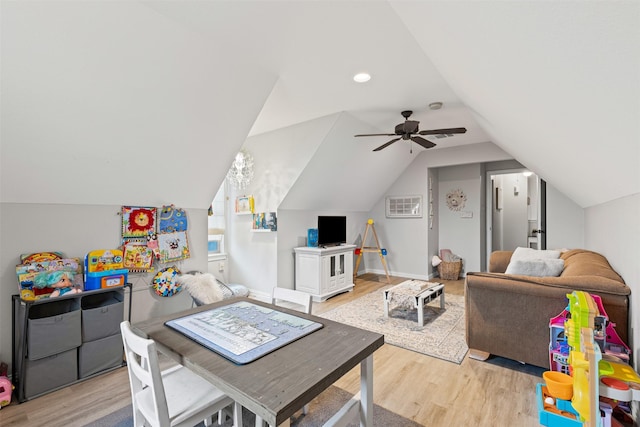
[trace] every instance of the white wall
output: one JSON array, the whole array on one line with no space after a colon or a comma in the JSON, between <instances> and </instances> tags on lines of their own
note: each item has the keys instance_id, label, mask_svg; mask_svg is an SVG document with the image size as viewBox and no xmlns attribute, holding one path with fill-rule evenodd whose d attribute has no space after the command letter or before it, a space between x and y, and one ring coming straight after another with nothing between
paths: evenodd
<instances>
[{"instance_id":1,"label":"white wall","mask_svg":"<svg viewBox=\"0 0 640 427\"><path fill-rule=\"evenodd\" d=\"M632 291L630 305L631 320L630 325L633 330L633 343L630 343L634 355L636 371L640 362L639 354L640 350L640 316L637 311L640 306L640 251L637 246L640 241L640 193L591 207L585 209L585 248L598 252L606 256L612 266L623 278Z\"/></svg>"},{"instance_id":2,"label":"white wall","mask_svg":"<svg viewBox=\"0 0 640 427\"><path fill-rule=\"evenodd\" d=\"M431 271L430 265L427 261L427 233L429 212L428 185L428 171L424 164L417 158L386 192L385 196L377 203L370 213L370 217L374 220L374 226L380 242L381 247L387 249L387 254L385 258L390 274L419 279L426 279ZM387 196L422 196L423 216L419 218L386 218L386 200ZM378 253L367 253L363 257L366 261L367 271L384 274L384 269ZM371 235L364 244L368 246L375 246L375 241ZM362 226L364 231L364 222Z\"/></svg>"},{"instance_id":3,"label":"white wall","mask_svg":"<svg viewBox=\"0 0 640 427\"><path fill-rule=\"evenodd\" d=\"M77 257L83 259L89 251L98 249L115 248L120 245L121 231L121 206L0 203L0 234L2 238L0 249L0 300L2 304L0 311L0 360L11 362L12 345L11 340L11 295L18 293L18 286L15 270L20 254L42 251L59 251L68 257ZM133 305L131 319L135 322L191 307L191 299L186 292L164 298L156 296L151 288L153 274L139 274L129 274L128 281L133 284ZM186 209L189 222L188 235L191 259L169 264L165 266L175 265L182 271L198 270L207 271L207 209ZM128 309L128 294L124 305Z\"/></svg>"},{"instance_id":4,"label":"white wall","mask_svg":"<svg viewBox=\"0 0 640 427\"><path fill-rule=\"evenodd\" d=\"M477 165L481 162L500 162L512 159L507 153L490 142L461 147L441 148L434 150L423 150L396 181L389 187L371 210L369 216L375 219L376 229L380 236L381 244L389 250L387 261L393 273L406 277L417 278L433 277L434 271L431 265L431 257L439 253L441 236L449 231L443 226L441 216L439 212L440 200L443 196L439 183L441 168L454 165ZM403 219L385 218L384 210L386 196L423 194L423 219ZM429 229L428 176L432 177L434 211L433 228ZM378 257L377 261L374 254L368 254L371 259L366 266L372 267L372 272L380 272L382 267ZM483 216L476 210L471 222L480 220ZM479 197L485 192L479 192L475 197Z\"/></svg>"},{"instance_id":5,"label":"white wall","mask_svg":"<svg viewBox=\"0 0 640 427\"><path fill-rule=\"evenodd\" d=\"M482 228L480 219L481 201L481 168L479 164L468 165L439 168L439 205L438 209L440 233L439 244L440 249L449 249L455 254L463 257L463 272L472 271L480 271L480 253L482 249L480 240ZM446 202L446 196L448 192L457 189L461 189L467 197L465 205L460 211L454 211L449 209ZM463 212L473 215L469 218L463 217Z\"/></svg>"},{"instance_id":6,"label":"white wall","mask_svg":"<svg viewBox=\"0 0 640 427\"><path fill-rule=\"evenodd\" d=\"M546 216L547 220L546 229L547 249L572 248L584 248L585 243L584 239L585 233L585 211L573 201L560 192L552 185L547 182L546 189Z\"/></svg>"},{"instance_id":7,"label":"white wall","mask_svg":"<svg viewBox=\"0 0 640 427\"><path fill-rule=\"evenodd\" d=\"M502 250L515 250L518 246L523 247L527 247L528 226L527 209L527 179L520 173L499 175L502 191L503 209L501 213L502 219ZM514 188L518 189L517 194Z\"/></svg>"},{"instance_id":8,"label":"white wall","mask_svg":"<svg viewBox=\"0 0 640 427\"><path fill-rule=\"evenodd\" d=\"M246 189L239 190L230 186L227 215L226 248L230 255L228 261L228 275L230 283L238 283L249 287L254 294L270 294L271 288L279 284L278 266L281 256L278 243L281 238L288 240L286 222L278 217L278 232L258 233L252 232L252 215L239 215L234 212L235 200L238 195L253 195L255 202L255 212L276 212L280 215L280 205L335 123L338 116L334 115L248 138L243 147L254 157L254 178Z\"/></svg>"}]
</instances>

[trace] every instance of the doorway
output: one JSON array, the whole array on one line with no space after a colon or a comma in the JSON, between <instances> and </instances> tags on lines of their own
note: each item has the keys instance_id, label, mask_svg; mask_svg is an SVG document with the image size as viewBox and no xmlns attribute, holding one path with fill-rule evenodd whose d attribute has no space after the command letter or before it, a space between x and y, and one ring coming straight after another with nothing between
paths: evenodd
<instances>
[{"instance_id":1,"label":"doorway","mask_svg":"<svg viewBox=\"0 0 640 427\"><path fill-rule=\"evenodd\" d=\"M546 221L546 211L545 206L546 190L544 181L534 174L524 169L493 171L487 172L486 181L487 185L486 192L486 265L487 271L491 252L498 250L513 250L517 247L528 247L536 249L546 249L546 243L545 227Z\"/></svg>"}]
</instances>

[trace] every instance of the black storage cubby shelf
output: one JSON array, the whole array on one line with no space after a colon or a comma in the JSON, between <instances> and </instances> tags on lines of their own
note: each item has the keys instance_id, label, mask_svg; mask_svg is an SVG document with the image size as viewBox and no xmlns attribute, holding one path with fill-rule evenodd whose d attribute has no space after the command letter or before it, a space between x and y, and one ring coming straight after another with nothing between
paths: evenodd
<instances>
[{"instance_id":1,"label":"black storage cubby shelf","mask_svg":"<svg viewBox=\"0 0 640 427\"><path fill-rule=\"evenodd\" d=\"M82 293L34 301L22 301L18 295L12 296L13 332L13 346L12 377L18 402L22 402L90 377L124 365L124 355L120 329L120 324L124 318L124 288L132 285L127 284L123 287L86 291ZM131 301L129 301L129 314L131 307Z\"/></svg>"}]
</instances>

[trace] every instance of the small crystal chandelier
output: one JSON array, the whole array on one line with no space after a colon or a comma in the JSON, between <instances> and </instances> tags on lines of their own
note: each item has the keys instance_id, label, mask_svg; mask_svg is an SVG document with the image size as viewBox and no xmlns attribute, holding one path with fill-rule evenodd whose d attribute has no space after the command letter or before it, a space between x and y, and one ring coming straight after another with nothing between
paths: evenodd
<instances>
[{"instance_id":1,"label":"small crystal chandelier","mask_svg":"<svg viewBox=\"0 0 640 427\"><path fill-rule=\"evenodd\" d=\"M232 184L232 185L238 189L243 189L247 187L253 178L253 164L254 166L253 158L244 148L237 153L233 162L227 174L227 178Z\"/></svg>"}]
</instances>

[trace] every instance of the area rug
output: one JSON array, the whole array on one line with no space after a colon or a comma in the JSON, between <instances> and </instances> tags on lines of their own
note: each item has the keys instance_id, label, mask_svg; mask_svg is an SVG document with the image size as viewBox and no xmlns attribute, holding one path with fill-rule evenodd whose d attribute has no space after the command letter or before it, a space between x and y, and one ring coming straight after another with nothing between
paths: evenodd
<instances>
[{"instance_id":1,"label":"area rug","mask_svg":"<svg viewBox=\"0 0 640 427\"><path fill-rule=\"evenodd\" d=\"M384 304L383 291L392 287L388 286L370 293L318 316L378 333L384 334L386 343L458 364L462 362L468 350L465 338L464 309L464 297L457 295L447 295L445 286L445 309L440 309L440 297L424 306L424 326L417 325L417 309L390 305L389 318L384 317Z\"/></svg>"},{"instance_id":2,"label":"area rug","mask_svg":"<svg viewBox=\"0 0 640 427\"><path fill-rule=\"evenodd\" d=\"M291 419L291 427L316 427L321 426L340 408L353 396L349 392L335 386L330 387L309 403L309 413L305 415L300 411ZM373 425L377 427L420 427L420 424L394 413L374 404L373 413ZM133 427L132 407L129 405L96 421L85 425L84 427ZM255 415L244 408L243 413L243 426L253 427L255 423ZM228 420L221 426L226 427L232 427L232 420ZM360 423L354 422L347 425L351 427L357 427ZM205 426L202 422L198 427ZM219 426L214 421L214 426Z\"/></svg>"}]
</instances>

